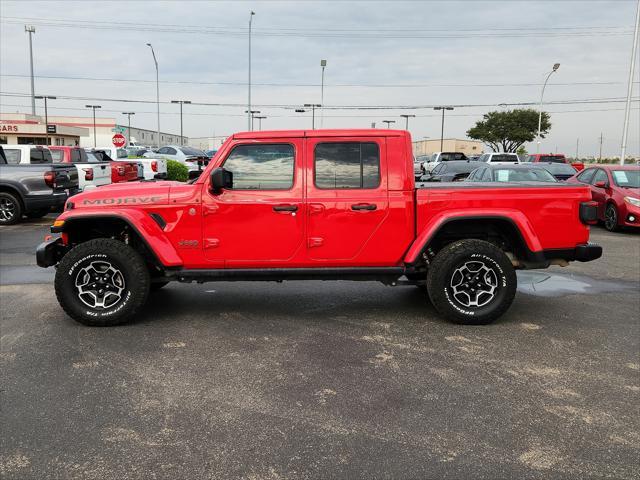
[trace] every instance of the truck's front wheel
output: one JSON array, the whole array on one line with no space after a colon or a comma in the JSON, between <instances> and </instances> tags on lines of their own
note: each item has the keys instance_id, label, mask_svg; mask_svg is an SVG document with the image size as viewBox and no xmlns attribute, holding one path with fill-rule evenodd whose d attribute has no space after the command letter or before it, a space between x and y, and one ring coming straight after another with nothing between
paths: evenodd
<instances>
[{"instance_id":1,"label":"truck's front wheel","mask_svg":"<svg viewBox=\"0 0 640 480\"><path fill-rule=\"evenodd\" d=\"M80 323L91 326L112 326L124 323L132 317L145 303L149 293L150 283L149 272L143 259L137 251L117 240L101 238L90 240L75 247L64 256L57 269L55 279L56 295L60 304L67 314Z\"/></svg>"},{"instance_id":2,"label":"truck's front wheel","mask_svg":"<svg viewBox=\"0 0 640 480\"><path fill-rule=\"evenodd\" d=\"M427 279L427 287L432 303L440 314L457 323L470 324L487 324L501 316L510 306L514 298L517 285L517 279L511 262L504 252L491 243L480 240L463 240L451 243L442 249L430 264Z\"/></svg>"}]
</instances>

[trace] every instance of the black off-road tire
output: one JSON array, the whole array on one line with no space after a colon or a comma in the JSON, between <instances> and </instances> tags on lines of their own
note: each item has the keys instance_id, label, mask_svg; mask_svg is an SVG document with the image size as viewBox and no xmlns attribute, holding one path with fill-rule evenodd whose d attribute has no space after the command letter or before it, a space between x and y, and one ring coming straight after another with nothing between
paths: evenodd
<instances>
[{"instance_id":1,"label":"black off-road tire","mask_svg":"<svg viewBox=\"0 0 640 480\"><path fill-rule=\"evenodd\" d=\"M0 211L0 225L12 225L21 221L23 213L23 208L21 202L14 194L7 192L0 192L0 200L1 204L0 207L3 211Z\"/></svg>"},{"instance_id":2,"label":"black off-road tire","mask_svg":"<svg viewBox=\"0 0 640 480\"><path fill-rule=\"evenodd\" d=\"M427 288L431 301L438 312L451 321L462 324L481 325L490 323L506 312L514 299L517 286L517 278L512 263L503 251L491 243L480 240L461 240L449 244L438 253L430 264L427 279Z\"/></svg>"},{"instance_id":3,"label":"black off-road tire","mask_svg":"<svg viewBox=\"0 0 640 480\"><path fill-rule=\"evenodd\" d=\"M36 210L29 212L26 213L26 216L31 219L36 219L41 218L48 214L50 210L51 209L45 208L47 209L42 209Z\"/></svg>"},{"instance_id":4,"label":"black off-road tire","mask_svg":"<svg viewBox=\"0 0 640 480\"><path fill-rule=\"evenodd\" d=\"M618 221L618 211L614 203L609 203L606 207L605 212L605 216L604 225L607 230L611 232L615 232L615 231L619 230Z\"/></svg>"},{"instance_id":5,"label":"black off-road tire","mask_svg":"<svg viewBox=\"0 0 640 480\"><path fill-rule=\"evenodd\" d=\"M148 269L141 255L131 247L118 240L101 238L87 241L75 247L64 256L57 269L55 279L55 289L57 298L64 311L72 318L80 323L90 326L114 326L130 321L146 302L150 288L150 277ZM101 302L104 306L93 306L84 302L95 303L98 293L109 289L116 292L103 295ZM91 287L98 287L92 292L85 292L80 290L91 290ZM87 283L87 278L94 279ZM97 278L97 283L91 283ZM83 284L79 288L76 284Z\"/></svg>"}]
</instances>

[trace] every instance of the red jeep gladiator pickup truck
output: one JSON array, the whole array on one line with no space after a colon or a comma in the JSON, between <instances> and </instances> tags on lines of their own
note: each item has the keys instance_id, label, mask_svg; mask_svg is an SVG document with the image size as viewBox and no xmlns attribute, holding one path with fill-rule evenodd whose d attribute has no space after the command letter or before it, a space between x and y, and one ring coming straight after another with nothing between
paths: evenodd
<instances>
[{"instance_id":1,"label":"red jeep gladiator pickup truck","mask_svg":"<svg viewBox=\"0 0 640 480\"><path fill-rule=\"evenodd\" d=\"M588 187L582 185L505 183L441 183L415 187L411 138L407 131L374 130L253 131L230 136L200 177L191 184L163 181L105 186L70 198L51 230L62 235L42 243L37 250L37 262L42 268L56 265L55 288L60 305L73 318L86 325L105 326L123 323L141 309L150 293L171 281L190 282L269 280L378 280L388 285L413 284L424 287L438 312L452 321L471 324L487 324L508 310L518 286L514 269L540 268L600 258L602 248L589 243L589 224L596 223L597 213Z\"/></svg>"}]
</instances>

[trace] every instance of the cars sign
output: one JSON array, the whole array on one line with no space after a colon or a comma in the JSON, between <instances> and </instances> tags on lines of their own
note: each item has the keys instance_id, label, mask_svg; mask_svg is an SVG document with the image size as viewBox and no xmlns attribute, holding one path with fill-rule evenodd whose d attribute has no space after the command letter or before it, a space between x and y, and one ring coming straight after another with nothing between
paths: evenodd
<instances>
[{"instance_id":1,"label":"cars sign","mask_svg":"<svg viewBox=\"0 0 640 480\"><path fill-rule=\"evenodd\" d=\"M117 133L112 138L112 142L115 147L119 148L123 147L126 143L126 139L124 135Z\"/></svg>"}]
</instances>

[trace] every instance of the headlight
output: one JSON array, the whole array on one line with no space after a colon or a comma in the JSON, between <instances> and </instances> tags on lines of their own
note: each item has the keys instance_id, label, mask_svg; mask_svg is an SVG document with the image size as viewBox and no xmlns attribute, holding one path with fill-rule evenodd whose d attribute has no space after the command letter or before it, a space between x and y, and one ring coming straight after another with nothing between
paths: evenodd
<instances>
[{"instance_id":1,"label":"headlight","mask_svg":"<svg viewBox=\"0 0 640 480\"><path fill-rule=\"evenodd\" d=\"M626 196L625 198L624 196L624 201L630 204L635 206L640 207L640 199Z\"/></svg>"}]
</instances>

